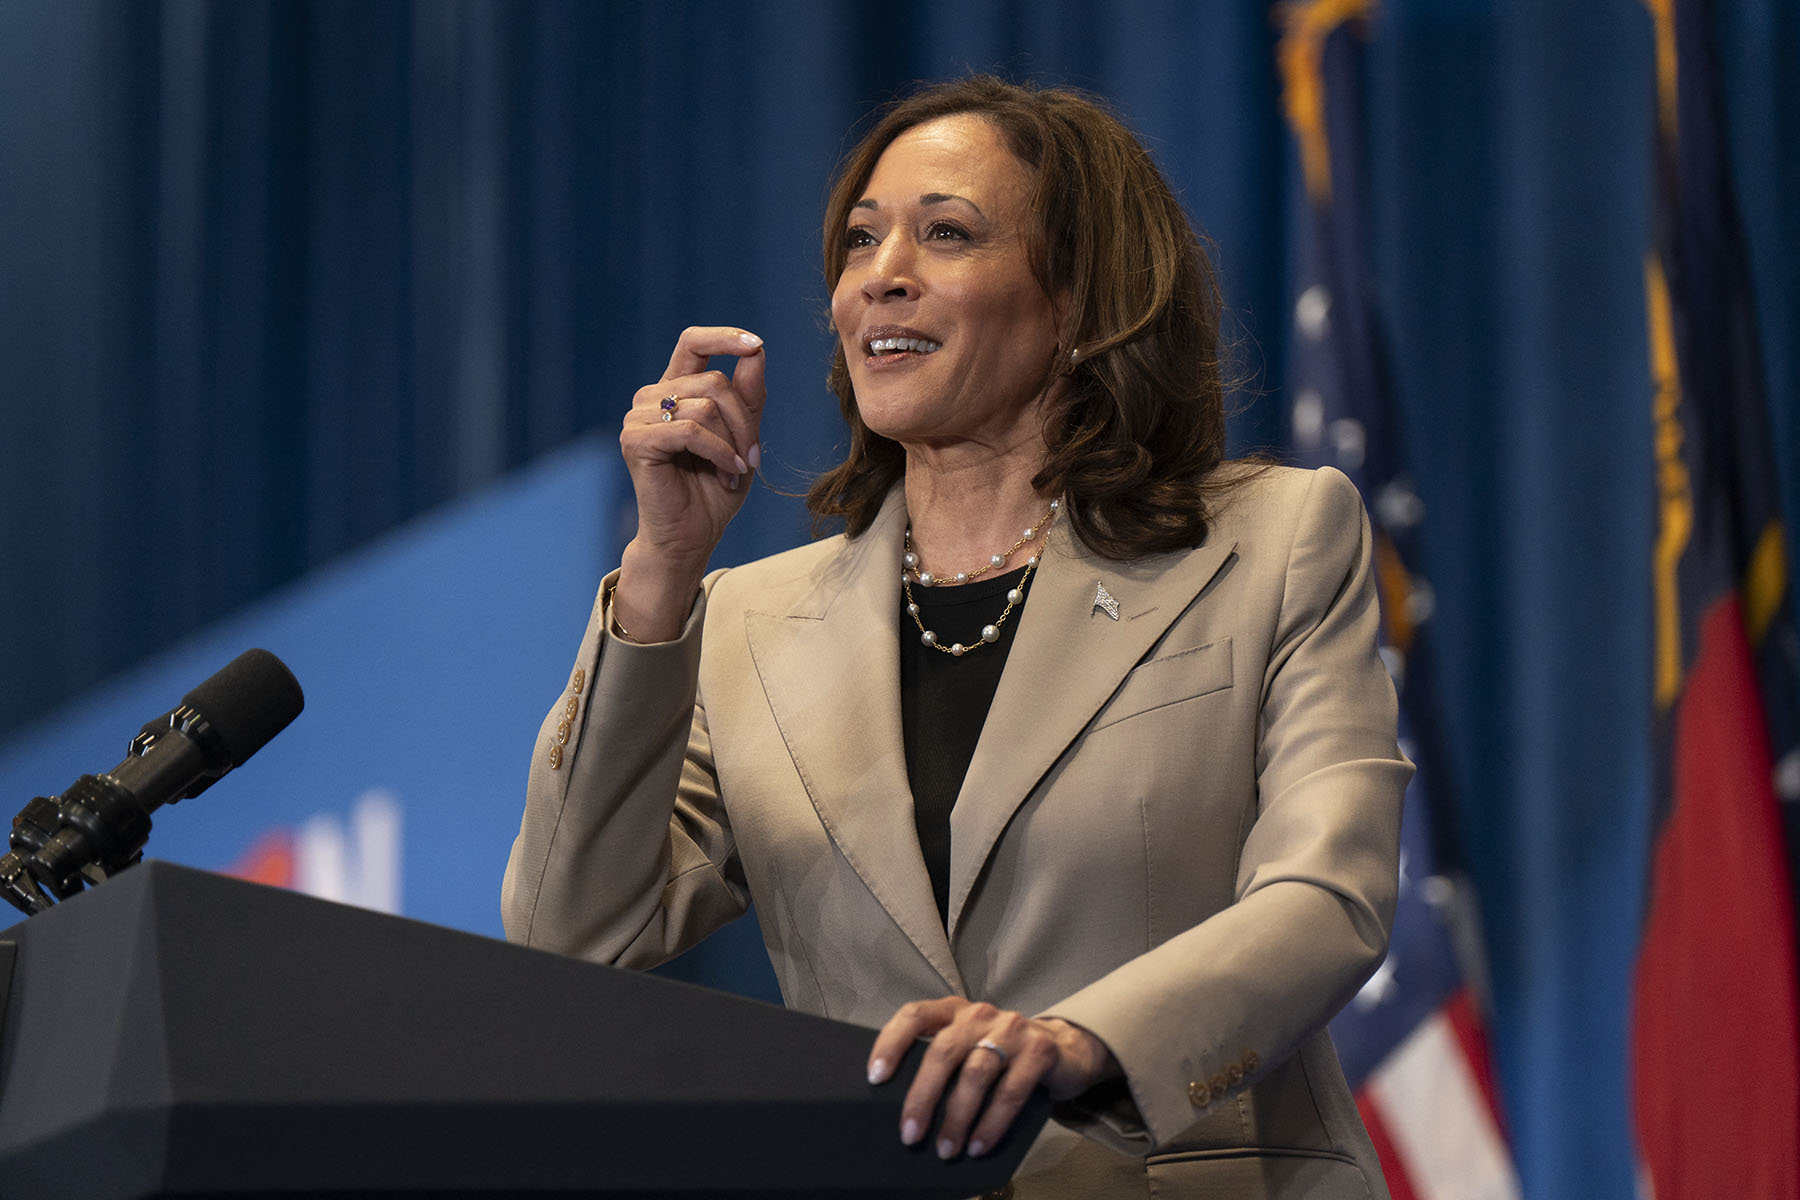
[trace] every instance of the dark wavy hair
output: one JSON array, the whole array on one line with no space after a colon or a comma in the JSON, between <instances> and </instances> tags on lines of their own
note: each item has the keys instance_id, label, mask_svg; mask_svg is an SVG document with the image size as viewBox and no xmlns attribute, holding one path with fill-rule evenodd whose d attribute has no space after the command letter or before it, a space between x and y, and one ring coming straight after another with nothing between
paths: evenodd
<instances>
[{"instance_id":1,"label":"dark wavy hair","mask_svg":"<svg viewBox=\"0 0 1800 1200\"><path fill-rule=\"evenodd\" d=\"M834 289L847 261L843 230L882 153L903 131L941 117L971 113L989 122L1034 177L1028 207L1040 220L1027 236L1028 261L1045 293L1063 299L1055 370L1069 385L1052 393L1045 417L1046 461L1032 482L1039 491L1062 497L1075 534L1093 551L1117 560L1194 546L1204 540L1213 506L1230 483L1213 470L1223 461L1225 440L1220 291L1202 239L1143 145L1099 100L1074 91L1014 85L988 75L932 85L890 106L843 160L828 197L823 237L825 282ZM901 445L871 431L860 419L841 343L828 376L851 433L846 460L814 481L806 499L816 525L840 517L852 537L866 530L905 468Z\"/></svg>"}]
</instances>

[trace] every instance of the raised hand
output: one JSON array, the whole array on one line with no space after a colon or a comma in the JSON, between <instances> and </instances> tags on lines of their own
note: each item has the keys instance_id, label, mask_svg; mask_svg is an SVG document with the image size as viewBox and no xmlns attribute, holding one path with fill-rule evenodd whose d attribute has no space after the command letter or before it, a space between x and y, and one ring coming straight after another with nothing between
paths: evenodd
<instances>
[{"instance_id":1,"label":"raised hand","mask_svg":"<svg viewBox=\"0 0 1800 1200\"><path fill-rule=\"evenodd\" d=\"M760 337L734 327L690 327L682 332L662 378L636 391L620 435L621 450L637 496L638 532L624 553L613 603L616 621L640 641L663 641L678 635L709 559L729 522L742 506L754 471L760 466L759 426L765 399L765 358ZM708 359L725 354L740 360L730 375L707 368Z\"/></svg>"}]
</instances>

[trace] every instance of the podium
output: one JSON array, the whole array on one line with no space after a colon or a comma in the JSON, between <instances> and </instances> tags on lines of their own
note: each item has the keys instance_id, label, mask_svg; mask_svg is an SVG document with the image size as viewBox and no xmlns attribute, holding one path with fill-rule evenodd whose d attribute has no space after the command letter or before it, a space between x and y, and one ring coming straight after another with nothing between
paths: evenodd
<instances>
[{"instance_id":1,"label":"podium","mask_svg":"<svg viewBox=\"0 0 1800 1200\"><path fill-rule=\"evenodd\" d=\"M929 1137L912 1149L898 1142L899 1107L920 1055L915 1048L894 1081L872 1088L863 1076L873 1031L732 996L159 862L148 862L0 934L18 947L0 1020L0 1197L39 1200L422 1198L814 1197L863 1200L970 1196L1005 1185L1049 1112L1041 1092L1002 1144L982 1158L939 1162Z\"/></svg>"}]
</instances>

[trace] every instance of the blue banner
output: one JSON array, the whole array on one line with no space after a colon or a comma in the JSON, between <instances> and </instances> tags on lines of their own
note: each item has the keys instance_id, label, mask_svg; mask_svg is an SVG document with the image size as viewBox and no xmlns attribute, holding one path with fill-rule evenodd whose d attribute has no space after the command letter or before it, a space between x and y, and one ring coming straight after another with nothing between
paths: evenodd
<instances>
[{"instance_id":1,"label":"blue banner","mask_svg":"<svg viewBox=\"0 0 1800 1200\"><path fill-rule=\"evenodd\" d=\"M500 878L518 822L531 749L541 717L562 690L599 578L618 555L614 510L619 466L610 439L585 439L470 501L427 516L142 664L0 742L0 812L14 812L34 796L57 794L82 774L104 772L122 760L135 732L247 647L265 647L287 662L306 692L305 711L261 752L202 796L157 810L146 856L231 872L332 898L498 937Z\"/></svg>"}]
</instances>

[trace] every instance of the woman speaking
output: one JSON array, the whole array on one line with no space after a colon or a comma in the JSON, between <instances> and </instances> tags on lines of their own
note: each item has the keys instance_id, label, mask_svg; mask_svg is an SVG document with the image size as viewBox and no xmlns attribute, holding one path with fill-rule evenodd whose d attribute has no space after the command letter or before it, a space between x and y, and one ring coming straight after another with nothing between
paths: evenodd
<instances>
[{"instance_id":1,"label":"woman speaking","mask_svg":"<svg viewBox=\"0 0 1800 1200\"><path fill-rule=\"evenodd\" d=\"M1394 901L1400 800L1411 768L1397 749L1394 692L1379 660L1369 532L1356 492L1341 474L1225 463L1217 288L1199 238L1141 143L1087 98L976 77L923 90L890 110L847 157L827 203L824 258L837 346L830 378L850 430L848 458L811 487L809 508L846 532L752 564L706 574L707 562L759 466L765 347L740 328L686 329L661 379L637 391L619 439L638 499L639 530L601 589L569 686L542 728L503 896L511 939L630 968L658 965L742 913L752 900L787 1005L879 1028L868 1073L882 1083L915 1038L931 1039L896 1132L916 1143L944 1101L936 1153L983 1154L1040 1083L1061 1102L1016 1179L1017 1196L1385 1196L1385 1187L1324 1027L1381 960Z\"/></svg>"}]
</instances>

